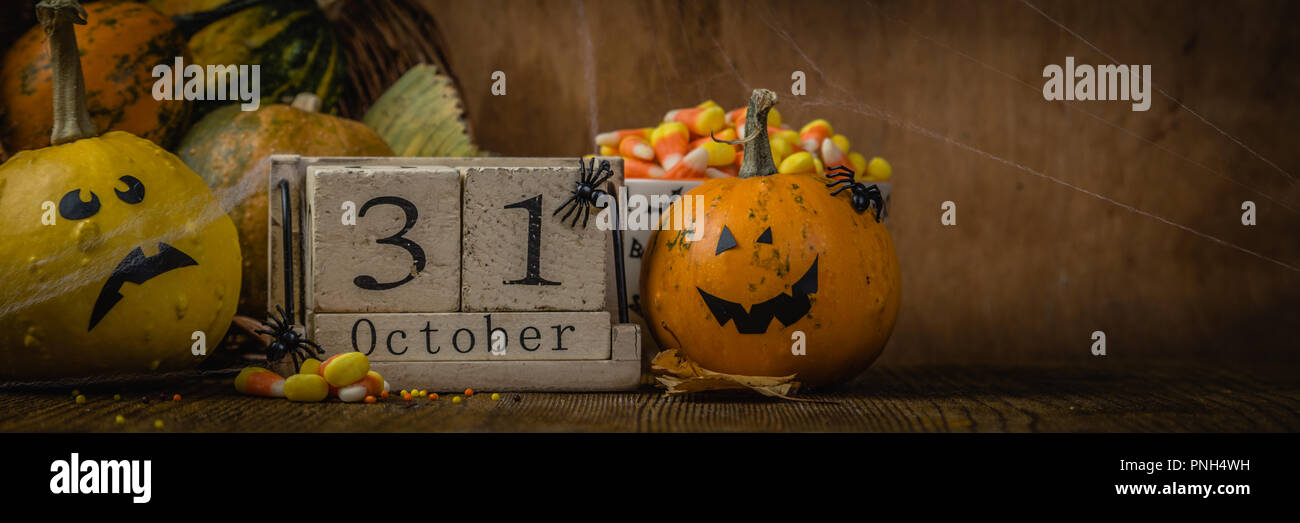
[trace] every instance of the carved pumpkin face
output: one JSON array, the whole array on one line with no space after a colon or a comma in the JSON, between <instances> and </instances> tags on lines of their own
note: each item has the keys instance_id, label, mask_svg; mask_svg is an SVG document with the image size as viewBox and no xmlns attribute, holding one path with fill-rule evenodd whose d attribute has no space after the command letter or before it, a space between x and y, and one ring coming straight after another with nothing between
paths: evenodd
<instances>
[{"instance_id":1,"label":"carved pumpkin face","mask_svg":"<svg viewBox=\"0 0 1300 523\"><path fill-rule=\"evenodd\" d=\"M692 211L687 213L684 231L662 230L651 239L643 264L642 285L643 307L652 332L662 346L675 349L707 369L726 373L761 376L795 375L804 384L816 385L850 378L864 369L879 355L894 326L900 301L899 270L892 240L871 212L855 212L847 193L832 197L824 182L811 176L775 174L761 177L715 179L690 191L705 208L702 223L694 223ZM690 232L699 226L704 231L697 241L687 241ZM803 332L803 355L797 353L797 332Z\"/></svg>"}]
</instances>

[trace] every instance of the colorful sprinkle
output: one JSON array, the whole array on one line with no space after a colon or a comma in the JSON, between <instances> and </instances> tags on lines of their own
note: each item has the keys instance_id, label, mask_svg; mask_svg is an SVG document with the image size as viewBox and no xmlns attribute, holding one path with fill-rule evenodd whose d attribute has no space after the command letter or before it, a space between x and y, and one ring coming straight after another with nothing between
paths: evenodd
<instances>
[{"instance_id":1,"label":"colorful sprinkle","mask_svg":"<svg viewBox=\"0 0 1300 523\"><path fill-rule=\"evenodd\" d=\"M491 399L494 401L498 401L500 398L501 397L499 393L494 393L491 395Z\"/></svg>"}]
</instances>

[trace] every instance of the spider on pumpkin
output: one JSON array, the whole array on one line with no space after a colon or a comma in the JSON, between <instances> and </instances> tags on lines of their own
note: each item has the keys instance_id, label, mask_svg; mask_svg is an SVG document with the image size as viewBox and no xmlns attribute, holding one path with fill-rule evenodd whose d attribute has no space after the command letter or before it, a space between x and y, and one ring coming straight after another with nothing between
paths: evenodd
<instances>
[{"instance_id":1,"label":"spider on pumpkin","mask_svg":"<svg viewBox=\"0 0 1300 523\"><path fill-rule=\"evenodd\" d=\"M596 159L592 158L589 168L580 158L580 177L570 197L555 210L553 216L557 215L567 207L569 209L560 220L562 222L573 215L573 219L569 226L575 226L579 218L582 217L583 229L587 226L591 206L597 206L601 196L608 196L608 193L600 189L600 185L614 176L614 172L609 162L604 160L596 167Z\"/></svg>"},{"instance_id":2,"label":"spider on pumpkin","mask_svg":"<svg viewBox=\"0 0 1300 523\"><path fill-rule=\"evenodd\" d=\"M827 169L826 177L836 180L825 185L829 188L839 186L839 188L831 193L833 197L846 190L851 190L851 202L854 209L860 213L870 208L875 209L875 219L879 223L885 212L884 202L880 190L876 184L867 185L855 181L855 175L854 171L844 166L835 166Z\"/></svg>"}]
</instances>

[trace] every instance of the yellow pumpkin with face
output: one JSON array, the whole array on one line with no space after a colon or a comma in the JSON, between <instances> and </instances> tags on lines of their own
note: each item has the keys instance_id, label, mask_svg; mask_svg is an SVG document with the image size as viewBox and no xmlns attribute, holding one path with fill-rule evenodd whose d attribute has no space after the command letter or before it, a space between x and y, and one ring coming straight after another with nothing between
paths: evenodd
<instances>
[{"instance_id":1,"label":"yellow pumpkin with face","mask_svg":"<svg viewBox=\"0 0 1300 523\"><path fill-rule=\"evenodd\" d=\"M761 119L776 101L772 91L757 90L747 112L755 117L745 128L761 130L746 140L741 177L710 180L691 191L675 207L693 196L705 207L699 222L687 211L682 230L663 230L653 235L642 262L642 307L651 330L661 346L678 349L681 354L712 371L753 376L795 376L802 384L821 385L851 379L878 357L894 328L901 296L899 266L891 238L873 210L857 211L849 191L834 196L826 181L811 175L776 174Z\"/></svg>"},{"instance_id":2,"label":"yellow pumpkin with face","mask_svg":"<svg viewBox=\"0 0 1300 523\"><path fill-rule=\"evenodd\" d=\"M196 366L224 335L237 305L240 280L240 253L235 228L201 178L173 155L149 141L121 131L96 136L82 100L75 42L71 29L80 7L73 0L44 0L43 23L54 25L49 37L56 60L54 146L19 153L0 167L0 278L7 283L0 290L0 378L33 380L144 373Z\"/></svg>"}]
</instances>

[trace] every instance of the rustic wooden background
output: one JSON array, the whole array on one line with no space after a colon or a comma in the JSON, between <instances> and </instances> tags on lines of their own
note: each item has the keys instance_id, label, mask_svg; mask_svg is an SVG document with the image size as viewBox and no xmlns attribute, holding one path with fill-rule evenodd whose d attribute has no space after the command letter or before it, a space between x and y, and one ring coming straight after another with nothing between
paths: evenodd
<instances>
[{"instance_id":1,"label":"rustic wooden background","mask_svg":"<svg viewBox=\"0 0 1300 523\"><path fill-rule=\"evenodd\" d=\"M545 0L423 1L446 35L449 62L462 84L478 139L491 150L510 155L573 155L589 152L595 131L652 124L667 110L712 98L729 107L741 105L752 87L770 87L782 95L780 110L792 124L824 116L861 151L889 158L897 174L890 225L903 267L903 310L883 363L1059 363L1088 359L1094 329L1107 333L1111 360L1185 358L1223 364L1297 360L1300 247L1300 153L1294 138L1300 127L1299 3L1283 1L1197 2L991 1L668 2ZM1047 102L1041 97L1043 67L1074 56L1079 64L1110 63L1097 48L1125 64L1151 64L1156 88L1149 112L1131 112L1128 102ZM958 205L958 226L940 226L940 204L948 199ZM1258 204L1258 226L1239 225L1243 200ZM491 96L491 74L499 69L507 74L507 95ZM791 72L807 74L807 96L790 96ZM1225 242L1237 248L1163 222L1162 218Z\"/></svg>"}]
</instances>

